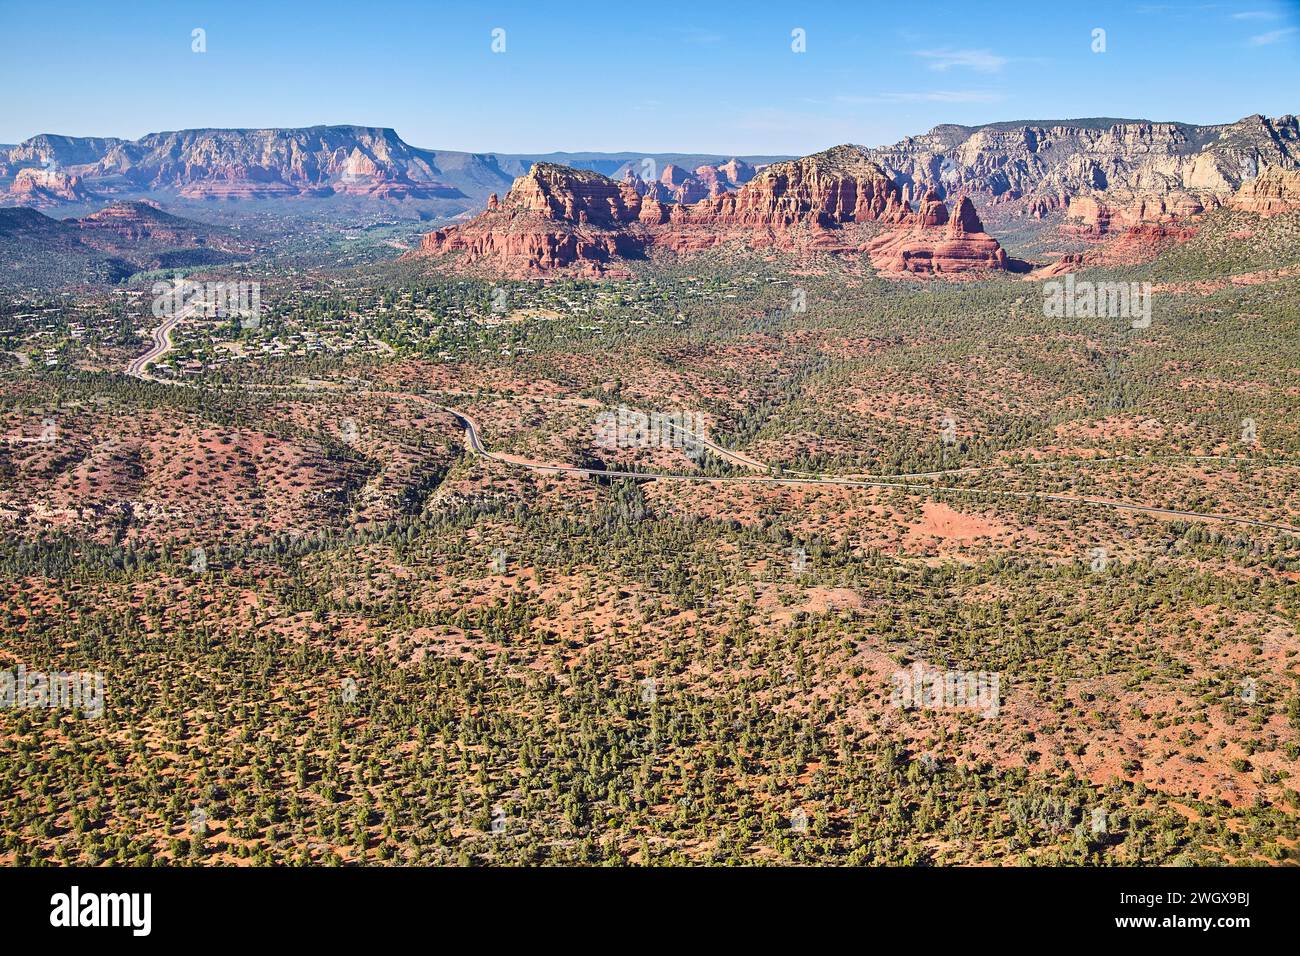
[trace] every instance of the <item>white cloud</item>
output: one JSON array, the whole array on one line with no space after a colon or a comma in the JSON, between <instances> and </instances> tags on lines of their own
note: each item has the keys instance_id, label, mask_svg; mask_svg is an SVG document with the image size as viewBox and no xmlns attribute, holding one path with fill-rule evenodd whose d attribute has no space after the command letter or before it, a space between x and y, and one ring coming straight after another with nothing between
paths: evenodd
<instances>
[{"instance_id":1,"label":"white cloud","mask_svg":"<svg viewBox=\"0 0 1300 956\"><path fill-rule=\"evenodd\" d=\"M1260 46L1271 45L1296 32L1297 28L1293 27L1281 29L1272 31L1251 37L1249 43L1253 46Z\"/></svg>"},{"instance_id":2,"label":"white cloud","mask_svg":"<svg viewBox=\"0 0 1300 956\"><path fill-rule=\"evenodd\" d=\"M1277 14L1270 11L1244 11L1230 15L1233 20L1272 20L1277 18Z\"/></svg>"},{"instance_id":3,"label":"white cloud","mask_svg":"<svg viewBox=\"0 0 1300 956\"><path fill-rule=\"evenodd\" d=\"M785 142L796 138L813 142L827 143L852 142L855 136L861 135L861 124L842 115L830 116L771 108L762 108L745 111L730 118L725 125L742 132L753 134L780 134ZM783 150L764 148L745 150L751 152L779 152Z\"/></svg>"},{"instance_id":4,"label":"white cloud","mask_svg":"<svg viewBox=\"0 0 1300 956\"><path fill-rule=\"evenodd\" d=\"M954 91L892 92L879 93L879 101L900 103L905 102L972 103L986 103L999 102L1005 98L1003 94L989 91L971 90L958 90Z\"/></svg>"},{"instance_id":5,"label":"white cloud","mask_svg":"<svg viewBox=\"0 0 1300 956\"><path fill-rule=\"evenodd\" d=\"M975 50L971 49L956 50L945 48L943 49L913 51L913 55L928 61L931 70L945 72L955 67L966 68L985 73L999 73L1009 60L986 49Z\"/></svg>"}]
</instances>

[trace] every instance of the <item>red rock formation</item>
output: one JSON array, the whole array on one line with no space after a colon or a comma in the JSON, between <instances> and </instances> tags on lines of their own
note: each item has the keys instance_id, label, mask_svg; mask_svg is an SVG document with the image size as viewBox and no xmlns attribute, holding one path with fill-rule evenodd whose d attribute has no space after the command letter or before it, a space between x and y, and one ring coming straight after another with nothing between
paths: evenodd
<instances>
[{"instance_id":1,"label":"red rock formation","mask_svg":"<svg viewBox=\"0 0 1300 956\"><path fill-rule=\"evenodd\" d=\"M236 166L226 166L209 169L206 177L189 182L178 191L184 198L212 200L230 200L300 195L301 190L281 180L276 172L262 167Z\"/></svg>"},{"instance_id":2,"label":"red rock formation","mask_svg":"<svg viewBox=\"0 0 1300 956\"><path fill-rule=\"evenodd\" d=\"M1300 209L1300 170L1273 166L1265 169L1258 177L1244 184L1229 201L1230 207L1266 216L1270 216Z\"/></svg>"},{"instance_id":3,"label":"red rock formation","mask_svg":"<svg viewBox=\"0 0 1300 956\"><path fill-rule=\"evenodd\" d=\"M917 212L917 221L920 226L942 226L948 223L948 209L935 190L929 189L921 200Z\"/></svg>"},{"instance_id":4,"label":"red rock formation","mask_svg":"<svg viewBox=\"0 0 1300 956\"><path fill-rule=\"evenodd\" d=\"M647 192L647 184L630 167L625 170L620 182L620 186L630 188L639 196L644 196Z\"/></svg>"},{"instance_id":5,"label":"red rock formation","mask_svg":"<svg viewBox=\"0 0 1300 956\"><path fill-rule=\"evenodd\" d=\"M981 222L969 197L963 196L959 200L957 210L949 222L949 234L954 238L959 238L966 235L983 234L984 230Z\"/></svg>"},{"instance_id":6,"label":"red rock formation","mask_svg":"<svg viewBox=\"0 0 1300 956\"><path fill-rule=\"evenodd\" d=\"M12 198L17 204L34 206L51 205L63 202L77 202L92 199L93 195L84 188L81 177L52 169L23 168L18 171L10 191Z\"/></svg>"},{"instance_id":7,"label":"red rock formation","mask_svg":"<svg viewBox=\"0 0 1300 956\"><path fill-rule=\"evenodd\" d=\"M1100 264L1135 264L1153 259L1164 249L1173 244L1187 241L1196 235L1198 227L1169 223L1139 223L1126 229L1102 247L1095 259Z\"/></svg>"},{"instance_id":8,"label":"red rock formation","mask_svg":"<svg viewBox=\"0 0 1300 956\"><path fill-rule=\"evenodd\" d=\"M1070 199L1066 208L1066 215L1071 224L1065 227L1065 231L1095 239L1145 223L1172 223L1188 219L1205 211L1205 207L1200 199L1188 193L1144 194L1119 193L1114 196L1100 199L1094 195L1077 196Z\"/></svg>"},{"instance_id":9,"label":"red rock formation","mask_svg":"<svg viewBox=\"0 0 1300 956\"><path fill-rule=\"evenodd\" d=\"M737 192L699 202L686 209L673 209L673 222L770 229L779 232L798 226L814 226L824 228L871 221L889 223L904 222L911 214L897 186L854 146L839 146L818 154L770 166Z\"/></svg>"},{"instance_id":10,"label":"red rock formation","mask_svg":"<svg viewBox=\"0 0 1300 956\"><path fill-rule=\"evenodd\" d=\"M441 183L416 183L405 177L393 177L381 175L369 179L341 180L332 185L333 193L338 194L390 200L444 198L452 198L461 195L458 190Z\"/></svg>"},{"instance_id":11,"label":"red rock formation","mask_svg":"<svg viewBox=\"0 0 1300 956\"><path fill-rule=\"evenodd\" d=\"M1171 223L1139 223L1114 233L1108 233L1102 241L1086 252L1079 252L1062 255L1057 262L1033 270L1032 279L1049 278L1068 273L1101 266L1130 265L1150 261L1172 244L1186 241L1196 235L1198 227Z\"/></svg>"},{"instance_id":12,"label":"red rock formation","mask_svg":"<svg viewBox=\"0 0 1300 956\"><path fill-rule=\"evenodd\" d=\"M718 169L731 185L738 188L752 180L757 172L754 166L733 157L727 163L720 165Z\"/></svg>"},{"instance_id":13,"label":"red rock formation","mask_svg":"<svg viewBox=\"0 0 1300 956\"><path fill-rule=\"evenodd\" d=\"M756 173L755 167L739 159L733 158L726 163L715 165L702 165L696 168L695 176L704 186L707 192L707 198L713 198L735 190L752 180Z\"/></svg>"},{"instance_id":14,"label":"red rock formation","mask_svg":"<svg viewBox=\"0 0 1300 956\"><path fill-rule=\"evenodd\" d=\"M147 238L178 239L182 231L178 226L189 222L162 213L157 204L145 201L114 203L92 214L74 221L87 236L94 234L110 236L119 241L134 241Z\"/></svg>"},{"instance_id":15,"label":"red rock formation","mask_svg":"<svg viewBox=\"0 0 1300 956\"><path fill-rule=\"evenodd\" d=\"M173 249L206 247L228 251L238 251L243 248L236 239L222 230L164 212L155 202L140 200L113 203L90 215L65 221L79 229L81 241L94 248L117 250L125 247L150 244Z\"/></svg>"},{"instance_id":16,"label":"red rock formation","mask_svg":"<svg viewBox=\"0 0 1300 956\"><path fill-rule=\"evenodd\" d=\"M968 197L961 197L951 218L935 195L932 191L927 195L910 228L884 233L867 247L873 263L880 273L896 275L910 274L931 275L1008 270L1012 264L996 239L986 234L972 203Z\"/></svg>"},{"instance_id":17,"label":"red rock formation","mask_svg":"<svg viewBox=\"0 0 1300 956\"><path fill-rule=\"evenodd\" d=\"M1112 207L1129 204L1135 196L1190 195L1208 209L1223 203L1247 180L1265 167L1300 168L1300 122L1294 114L1270 119L1255 114L1232 124L1205 126L1136 120L999 123L977 127L944 124L923 135L906 137L897 144L866 151L898 184L941 181L947 196L969 194L984 208L995 203L1039 219L1088 196Z\"/></svg>"},{"instance_id":18,"label":"red rock formation","mask_svg":"<svg viewBox=\"0 0 1300 956\"><path fill-rule=\"evenodd\" d=\"M1083 253L1068 253L1062 255L1055 263L1035 269L1032 274L1031 278L1038 279L1050 278L1069 273L1080 271L1086 267L1087 261Z\"/></svg>"},{"instance_id":19,"label":"red rock formation","mask_svg":"<svg viewBox=\"0 0 1300 956\"><path fill-rule=\"evenodd\" d=\"M703 185L706 191L705 198L715 198L729 191L729 184L720 170L718 166L708 165L701 165L695 169L695 176Z\"/></svg>"},{"instance_id":20,"label":"red rock formation","mask_svg":"<svg viewBox=\"0 0 1300 956\"><path fill-rule=\"evenodd\" d=\"M1185 241L1196 234L1195 219L1206 210L1201 197L1182 191L1134 193L1125 189L1071 197L1066 204L1066 222L1059 227L1063 233L1099 242L1098 248L1083 257L1089 266L1127 264L1149 261L1170 244ZM1212 197L1205 200L1216 205L1219 201Z\"/></svg>"},{"instance_id":21,"label":"red rock formation","mask_svg":"<svg viewBox=\"0 0 1300 956\"><path fill-rule=\"evenodd\" d=\"M688 204L707 197L710 193L708 186L701 180L675 164L667 164L659 177L658 185L662 187L663 193L656 194L656 198L666 198L675 203Z\"/></svg>"},{"instance_id":22,"label":"red rock formation","mask_svg":"<svg viewBox=\"0 0 1300 956\"><path fill-rule=\"evenodd\" d=\"M629 212L626 203L629 194L617 183L597 173L546 163L535 163L527 174L515 180L504 204L508 208L541 215L558 222L587 223L614 226L631 221L635 216Z\"/></svg>"},{"instance_id":23,"label":"red rock formation","mask_svg":"<svg viewBox=\"0 0 1300 956\"><path fill-rule=\"evenodd\" d=\"M803 252L850 252L876 248L886 271L932 274L1008 268L1008 259L994 238L987 236L968 198L961 201L953 218L935 192L928 191L917 214L911 211L897 186L856 148L846 146L766 168L740 189L691 204L670 204L654 188L685 184L681 170L671 167L642 194L633 175L618 183L596 173L540 163L517 180L507 196L470 222L441 229L424 237L418 256L459 255L455 264L513 275L540 275L556 268L596 275L607 273L614 258L642 255L654 248L685 254L729 242ZM902 227L870 242L879 227Z\"/></svg>"},{"instance_id":24,"label":"red rock formation","mask_svg":"<svg viewBox=\"0 0 1300 956\"><path fill-rule=\"evenodd\" d=\"M642 254L643 242L626 228L637 219L641 201L631 183L618 184L600 174L537 162L526 175L518 178L503 201L490 200L488 209L469 222L426 234L416 255L435 256L458 254L457 265L518 277L538 276L565 269L589 275L606 274L613 260Z\"/></svg>"},{"instance_id":25,"label":"red rock formation","mask_svg":"<svg viewBox=\"0 0 1300 956\"><path fill-rule=\"evenodd\" d=\"M668 188L658 181L653 181L645 184L644 192L642 193L643 197L651 199L658 202L667 203L673 202L672 193Z\"/></svg>"}]
</instances>

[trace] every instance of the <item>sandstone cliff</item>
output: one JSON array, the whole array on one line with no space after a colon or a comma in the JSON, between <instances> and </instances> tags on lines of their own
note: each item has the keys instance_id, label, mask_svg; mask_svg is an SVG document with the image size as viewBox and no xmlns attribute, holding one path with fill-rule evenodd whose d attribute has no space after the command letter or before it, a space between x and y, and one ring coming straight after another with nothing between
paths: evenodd
<instances>
[{"instance_id":1,"label":"sandstone cliff","mask_svg":"<svg viewBox=\"0 0 1300 956\"><path fill-rule=\"evenodd\" d=\"M656 250L685 254L728 243L799 253L854 253L873 249L883 271L928 275L1006 269L1009 261L995 239L986 234L969 199L960 203L951 219L942 200L930 191L918 212L912 212L898 187L857 147L839 146L824 152L767 167L738 190L689 204L667 202L648 186L640 192L635 176L616 182L597 173L541 163L519 178L503 201L491 198L488 209L471 221L435 231L425 237L416 256L441 257L456 254L447 265L515 276L541 276L558 269L593 275L607 274L619 259L639 257ZM886 229L893 241L871 244L879 230ZM677 172L665 173L668 183L681 181Z\"/></svg>"},{"instance_id":2,"label":"sandstone cliff","mask_svg":"<svg viewBox=\"0 0 1300 956\"><path fill-rule=\"evenodd\" d=\"M1008 270L1014 266L996 240L986 233L970 199L961 196L951 217L935 193L929 192L909 227L884 233L867 246L873 265L883 274L945 275Z\"/></svg>"},{"instance_id":3,"label":"sandstone cliff","mask_svg":"<svg viewBox=\"0 0 1300 956\"><path fill-rule=\"evenodd\" d=\"M53 205L62 202L80 202L94 199L93 194L84 186L81 177L54 169L25 168L19 171L10 190L12 200L18 204L30 206Z\"/></svg>"},{"instance_id":4,"label":"sandstone cliff","mask_svg":"<svg viewBox=\"0 0 1300 956\"><path fill-rule=\"evenodd\" d=\"M519 277L543 275L566 269L584 275L604 275L617 259L642 255L645 241L627 230L627 225L635 220L640 198L629 184L620 185L600 174L539 162L526 175L518 178L503 201L492 195L486 210L469 222L438 230L425 236L415 256L443 256L455 253L457 267L482 268L504 275Z\"/></svg>"},{"instance_id":5,"label":"sandstone cliff","mask_svg":"<svg viewBox=\"0 0 1300 956\"><path fill-rule=\"evenodd\" d=\"M19 178L35 167L58 167L102 192L124 194L170 191L191 199L251 199L342 194L389 199L418 198L467 198L463 192L446 178L495 184L507 181L492 157L424 150L409 146L391 129L339 126L298 129L230 130L202 129L150 134L136 141L41 135L0 153L0 176L9 171Z\"/></svg>"},{"instance_id":6,"label":"sandstone cliff","mask_svg":"<svg viewBox=\"0 0 1300 956\"><path fill-rule=\"evenodd\" d=\"M985 204L1006 205L1011 212L1040 217L1073 208L1077 216L1089 217L1089 200L1106 210L1093 215L1093 219L1121 218L1125 225L1182 215L1194 207L1215 208L1262 171L1274 166L1292 170L1300 166L1300 125L1294 115L1270 119L1256 114L1234 123L1215 126L1104 119L1036 123L1008 122L979 127L941 126L921 136L907 138L897 144L865 151L898 183L910 200L918 198L926 183L936 187L941 196L971 195Z\"/></svg>"},{"instance_id":7,"label":"sandstone cliff","mask_svg":"<svg viewBox=\"0 0 1300 956\"><path fill-rule=\"evenodd\" d=\"M1267 216L1275 215L1300 209L1300 170L1273 167L1266 170L1253 180L1243 185L1228 202L1234 208Z\"/></svg>"}]
</instances>

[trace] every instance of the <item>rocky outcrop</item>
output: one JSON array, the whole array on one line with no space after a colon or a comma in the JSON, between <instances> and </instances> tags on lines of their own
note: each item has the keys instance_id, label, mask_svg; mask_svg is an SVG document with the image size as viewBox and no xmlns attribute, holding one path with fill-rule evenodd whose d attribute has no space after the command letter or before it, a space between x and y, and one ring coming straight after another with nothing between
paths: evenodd
<instances>
[{"instance_id":1,"label":"rocky outcrop","mask_svg":"<svg viewBox=\"0 0 1300 956\"><path fill-rule=\"evenodd\" d=\"M617 183L598 173L547 163L536 163L527 174L516 180L500 209L536 214L556 222L593 223L605 226L614 226L632 221L637 217L627 206L632 196Z\"/></svg>"},{"instance_id":2,"label":"rocky outcrop","mask_svg":"<svg viewBox=\"0 0 1300 956\"><path fill-rule=\"evenodd\" d=\"M898 188L878 166L867 159L859 148L843 145L800 159L771 165L737 192L697 203L685 210L674 210L673 221L726 226L760 227L779 232L797 226L833 227L849 223L874 222L901 222L911 213Z\"/></svg>"},{"instance_id":3,"label":"rocky outcrop","mask_svg":"<svg viewBox=\"0 0 1300 956\"><path fill-rule=\"evenodd\" d=\"M162 211L156 203L146 201L115 202L90 215L69 221L78 227L83 241L93 245L100 243L115 246L147 240L154 240L171 246L184 245L205 245L214 237L226 235L224 231Z\"/></svg>"},{"instance_id":4,"label":"rocky outcrop","mask_svg":"<svg viewBox=\"0 0 1300 956\"><path fill-rule=\"evenodd\" d=\"M525 176L518 178L503 201L491 195L487 210L469 222L441 229L424 236L416 256L442 257L454 253L456 267L485 270L512 277L540 276L564 270L586 275L602 276L611 270L618 259L635 257L643 253L644 240L630 232L627 225L636 221L641 201L631 183L619 184L599 174L546 163L536 163Z\"/></svg>"},{"instance_id":5,"label":"rocky outcrop","mask_svg":"<svg viewBox=\"0 0 1300 956\"><path fill-rule=\"evenodd\" d=\"M302 130L197 130L152 134L135 143L114 147L97 165L97 172L107 175L116 174L153 189L176 188L193 195L286 194L320 195L375 181L418 184L432 188L440 186L437 170L427 156L407 145L390 129L354 127L321 127Z\"/></svg>"},{"instance_id":6,"label":"rocky outcrop","mask_svg":"<svg viewBox=\"0 0 1300 956\"><path fill-rule=\"evenodd\" d=\"M1266 216L1270 216L1292 211L1300 210L1300 170L1271 167L1249 182L1244 184L1227 203L1233 208Z\"/></svg>"},{"instance_id":7,"label":"rocky outcrop","mask_svg":"<svg viewBox=\"0 0 1300 956\"><path fill-rule=\"evenodd\" d=\"M391 129L341 126L299 129L224 130L203 129L151 134L135 141L48 136L38 136L0 154L0 163L20 177L35 167L55 165L89 185L103 184L102 192L130 193L174 192L186 198L234 200L304 196L327 197L335 194L385 199L429 198L466 199L468 195L448 179L455 178L480 197L488 192L481 185L509 182L493 157L418 149L407 144Z\"/></svg>"},{"instance_id":8,"label":"rocky outcrop","mask_svg":"<svg viewBox=\"0 0 1300 956\"><path fill-rule=\"evenodd\" d=\"M726 192L734 191L754 178L756 171L754 166L736 158L732 158L728 162L715 165L701 165L696 168L695 175L705 188L705 196L700 198L715 198Z\"/></svg>"},{"instance_id":9,"label":"rocky outcrop","mask_svg":"<svg viewBox=\"0 0 1300 956\"><path fill-rule=\"evenodd\" d=\"M13 172L23 168L35 167L61 169L94 165L112 149L127 141L116 138L86 137L76 137L48 134L39 134L17 145L6 148L0 146L0 165Z\"/></svg>"},{"instance_id":10,"label":"rocky outcrop","mask_svg":"<svg viewBox=\"0 0 1300 956\"><path fill-rule=\"evenodd\" d=\"M187 182L178 189L179 195L189 199L216 200L242 200L305 195L305 190L286 183L273 171L258 167L226 167L205 170L204 178L196 181ZM325 190L318 190L313 194L321 195Z\"/></svg>"},{"instance_id":11,"label":"rocky outcrop","mask_svg":"<svg viewBox=\"0 0 1300 956\"><path fill-rule=\"evenodd\" d=\"M1121 232L1099 250L1095 260L1101 264L1125 265L1150 261L1166 248L1193 238L1198 232L1199 226L1175 222L1139 222Z\"/></svg>"},{"instance_id":12,"label":"rocky outcrop","mask_svg":"<svg viewBox=\"0 0 1300 956\"><path fill-rule=\"evenodd\" d=\"M915 200L919 183L931 184L944 197L964 194L1027 216L1042 218L1071 208L1086 218L1086 199L1113 210L1097 218L1121 216L1125 229L1136 221L1156 221L1168 215L1176 217L1196 206L1214 208L1262 171L1273 166L1289 169L1300 167L1300 123L1291 115L1270 119L1256 114L1231 124L1214 126L1108 119L1025 123L1007 122L978 127L946 125L894 145L865 151Z\"/></svg>"},{"instance_id":13,"label":"rocky outcrop","mask_svg":"<svg viewBox=\"0 0 1300 956\"><path fill-rule=\"evenodd\" d=\"M868 252L876 269L885 275L947 275L1009 270L1016 267L996 240L987 234L970 199L961 196L951 216L934 192L929 192L909 227L885 233L868 245Z\"/></svg>"},{"instance_id":14,"label":"rocky outcrop","mask_svg":"<svg viewBox=\"0 0 1300 956\"><path fill-rule=\"evenodd\" d=\"M861 252L876 247L885 271L919 274L947 274L1009 268L1009 261L995 239L986 234L969 199L959 204L952 217L936 192L928 191L917 213L911 210L898 187L856 147L840 146L802 159L771 165L738 190L689 204L665 202L649 186L639 191L635 175L616 182L596 173L541 162L517 180L503 202L492 198L486 211L469 222L429 233L415 255L430 257L456 256L448 265L518 276L543 275L557 269L592 275L607 275L618 259L639 257L656 250L685 254L732 242L755 248L771 247L795 253ZM667 172L658 186L684 182L676 171ZM894 241L873 246L872 239L883 228Z\"/></svg>"},{"instance_id":15,"label":"rocky outcrop","mask_svg":"<svg viewBox=\"0 0 1300 956\"><path fill-rule=\"evenodd\" d=\"M666 191L668 201L680 204L689 204L707 197L711 192L703 181L680 167L673 164L665 165L658 182Z\"/></svg>"},{"instance_id":16,"label":"rocky outcrop","mask_svg":"<svg viewBox=\"0 0 1300 956\"><path fill-rule=\"evenodd\" d=\"M686 205L670 205L643 199L638 221L650 229L653 247L679 253L688 253L736 241L753 248L773 247L791 251L852 252L864 249L867 238L858 227L868 224L891 224L905 221L911 214L897 187L854 146L839 146L818 154L769 166L738 190Z\"/></svg>"},{"instance_id":17,"label":"rocky outcrop","mask_svg":"<svg viewBox=\"0 0 1300 956\"><path fill-rule=\"evenodd\" d=\"M18 171L10 191L11 198L16 204L30 206L43 206L69 202L82 202L94 199L94 195L84 186L81 177L54 169L40 168L25 168Z\"/></svg>"},{"instance_id":18,"label":"rocky outcrop","mask_svg":"<svg viewBox=\"0 0 1300 956\"><path fill-rule=\"evenodd\" d=\"M718 171L732 187L738 188L753 179L757 173L756 168L748 163L733 157L727 162L717 167Z\"/></svg>"},{"instance_id":19,"label":"rocky outcrop","mask_svg":"<svg viewBox=\"0 0 1300 956\"><path fill-rule=\"evenodd\" d=\"M165 212L154 201L116 202L88 216L65 221L78 229L79 240L88 246L149 268L173 265L194 265L222 263L241 256L249 251L247 246L226 230Z\"/></svg>"},{"instance_id":20,"label":"rocky outcrop","mask_svg":"<svg viewBox=\"0 0 1300 956\"><path fill-rule=\"evenodd\" d=\"M640 196L649 197L659 202L682 205L688 205L706 198L714 198L736 190L754 177L755 167L740 159L733 158L725 163L698 165L692 173L674 163L666 164L657 179L647 182L640 177L633 165L628 165L623 171L620 181L631 185Z\"/></svg>"},{"instance_id":21,"label":"rocky outcrop","mask_svg":"<svg viewBox=\"0 0 1300 956\"><path fill-rule=\"evenodd\" d=\"M1126 190L1118 190L1112 193L1082 195L1070 199L1065 208L1067 231L1090 237L1100 237L1130 229L1142 223L1157 224L1172 223L1188 219L1205 211L1206 207L1196 195L1181 191L1158 194L1135 194ZM1217 206L1219 200L1210 196L1210 201Z\"/></svg>"},{"instance_id":22,"label":"rocky outcrop","mask_svg":"<svg viewBox=\"0 0 1300 956\"><path fill-rule=\"evenodd\" d=\"M919 203L916 217L917 225L924 227L943 226L948 222L949 216L947 207L939 196L937 191L930 189L924 193Z\"/></svg>"}]
</instances>

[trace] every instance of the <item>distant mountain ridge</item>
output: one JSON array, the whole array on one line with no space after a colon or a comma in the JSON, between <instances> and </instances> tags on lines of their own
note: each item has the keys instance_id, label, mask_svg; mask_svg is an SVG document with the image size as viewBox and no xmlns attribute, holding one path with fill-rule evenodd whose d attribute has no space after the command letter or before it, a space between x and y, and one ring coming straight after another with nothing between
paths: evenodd
<instances>
[{"instance_id":1,"label":"distant mountain ridge","mask_svg":"<svg viewBox=\"0 0 1300 956\"><path fill-rule=\"evenodd\" d=\"M175 210L203 202L349 198L342 215L364 215L369 202L415 203L419 217L467 220L462 228L436 230L425 237L420 254L521 275L539 275L559 268L604 275L621 260L658 252L683 253L734 242L801 253L867 253L881 272L931 274L1017 268L984 229L980 216L997 228L1010 215L1048 220L1072 241L1131 237L1137 246L1189 236L1188 221L1221 205L1271 215L1296 208L1300 191L1300 125L1293 114L1270 119L1259 114L1217 126L1097 117L1068 121L1002 122L976 126L945 124L892 145L870 148L848 144L792 160L700 154L565 153L567 165L549 161L548 154L518 155L431 150L408 145L390 127L322 126L299 129L205 129L154 133L136 140L42 135L0 151L0 204L91 207L113 198L159 197ZM101 230L116 230L139 247L117 258L143 267L216 254L199 236L180 241L179 252L158 241L168 230L143 209L104 216ZM9 226L28 236L50 231L44 223L14 219Z\"/></svg>"},{"instance_id":2,"label":"distant mountain ridge","mask_svg":"<svg viewBox=\"0 0 1300 956\"><path fill-rule=\"evenodd\" d=\"M793 157L679 153L591 152L515 154L450 151L410 146L392 128L343 125L287 129L201 129L151 133L137 140L43 134L0 151L0 182L14 204L40 206L157 194L192 200L239 200L346 195L368 199L421 202L434 216L457 217L482 208L489 194L504 192L535 163L546 162L626 180L660 202L689 203L738 189L757 170ZM907 202L917 203L932 189L943 199L967 193L997 211L1041 217L1058 213L1073 215L1093 228L1216 206L1267 167L1300 168L1300 129L1294 114L1275 118L1253 115L1229 124L1205 125L1096 117L1071 120L1005 121L975 126L944 124L886 147L857 147L899 186ZM723 172L729 161L748 170L743 177Z\"/></svg>"},{"instance_id":3,"label":"distant mountain ridge","mask_svg":"<svg viewBox=\"0 0 1300 956\"><path fill-rule=\"evenodd\" d=\"M795 253L867 253L882 274L944 275L1028 270L1028 264L1011 259L984 227L973 202L1008 214L1042 218L1054 215L1063 233L1097 240L1117 234L1117 248L1132 254L1195 235L1186 221L1222 205L1269 215L1296 208L1300 184L1300 128L1294 115L1271 120L1258 115L1210 128L1171 123L1084 121L1077 125L964 127L948 124L890 147L872 149L848 144L746 173L745 182L708 196L686 171L670 167L649 184L630 171L620 183L595 172L541 163L516 180L503 202L492 196L486 211L472 221L426 234L417 256L444 260L448 268L540 277L561 270L599 276L627 271L616 263L658 250L682 253L734 242L753 248L772 247ZM944 199L956 200L951 216Z\"/></svg>"},{"instance_id":4,"label":"distant mountain ridge","mask_svg":"<svg viewBox=\"0 0 1300 956\"><path fill-rule=\"evenodd\" d=\"M968 193L992 203L1011 205L1015 211L1038 217L1066 211L1081 198L1080 216L1094 214L1097 208L1119 210L1158 196L1166 207L1185 212L1217 206L1267 167L1300 168L1300 125L1293 114L1273 119L1253 114L1234 123L1205 126L1169 122L1090 120L1043 123L997 123L974 127L943 125L890 146L864 149L899 185L912 202L933 187L942 197Z\"/></svg>"},{"instance_id":5,"label":"distant mountain ridge","mask_svg":"<svg viewBox=\"0 0 1300 956\"><path fill-rule=\"evenodd\" d=\"M708 162L723 163L730 158L724 155L607 153L509 155L426 149L409 145L391 128L354 126L319 126L299 129L197 129L151 133L137 140L43 134L0 151L0 181L8 180L8 195L16 204L39 205L161 193L199 200L229 200L350 195L392 200L443 200L438 211L449 216L480 207L491 192L503 190L535 163L549 161L556 155L577 168L619 172L648 163L656 169L689 163L692 170ZM753 157L754 162L770 161L771 157Z\"/></svg>"}]
</instances>

